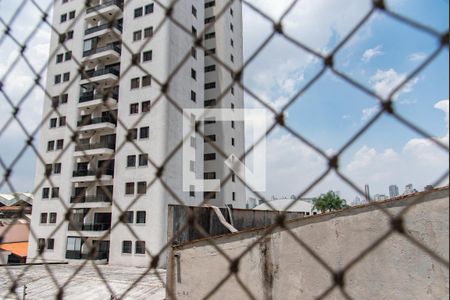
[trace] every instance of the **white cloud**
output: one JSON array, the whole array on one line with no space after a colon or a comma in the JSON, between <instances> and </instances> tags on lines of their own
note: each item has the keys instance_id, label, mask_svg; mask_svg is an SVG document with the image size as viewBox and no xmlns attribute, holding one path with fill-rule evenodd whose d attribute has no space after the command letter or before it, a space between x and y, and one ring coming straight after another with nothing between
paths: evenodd
<instances>
[{"instance_id":1,"label":"white cloud","mask_svg":"<svg viewBox=\"0 0 450 300\"><path fill-rule=\"evenodd\" d=\"M354 25L371 8L370 1L362 0L349 0L348 5L342 6L340 1L316 0L314 1L299 1L291 10L283 20L283 29L288 35L321 53L332 47L331 43L335 43L352 29ZM264 94L269 103L273 104L281 96L288 98L294 95L301 85L307 71L320 66L320 62L309 54L282 37L276 36L247 68L245 74L245 85L260 96ZM273 31L272 24L244 4L244 23L245 57L250 57ZM293 1L289 0L268 1L264 0L252 0L250 3L277 21ZM337 15L335 11L341 12Z\"/></svg>"},{"instance_id":2,"label":"white cloud","mask_svg":"<svg viewBox=\"0 0 450 300\"><path fill-rule=\"evenodd\" d=\"M399 85L407 78L407 75L403 73L399 73L394 69L393 68L386 70L377 70L375 74L371 77L369 81L372 87L378 95L384 98L388 97L393 91ZM406 84L394 95L394 99L398 98L399 95L403 93L410 93L413 89L414 85L418 82L418 78L411 80Z\"/></svg>"},{"instance_id":3,"label":"white cloud","mask_svg":"<svg viewBox=\"0 0 450 300\"><path fill-rule=\"evenodd\" d=\"M414 62L420 62L424 60L427 56L427 54L422 52L415 52L417 53L413 53L408 56L408 60Z\"/></svg>"},{"instance_id":4,"label":"white cloud","mask_svg":"<svg viewBox=\"0 0 450 300\"><path fill-rule=\"evenodd\" d=\"M361 59L364 63L368 63L375 57L383 55L384 53L382 50L382 45L379 45L373 48L369 49L367 49L363 54Z\"/></svg>"},{"instance_id":5,"label":"white cloud","mask_svg":"<svg viewBox=\"0 0 450 300\"><path fill-rule=\"evenodd\" d=\"M363 146L352 155L349 161L341 166L343 173L361 188L368 183L371 187L372 193L388 194L388 185L396 184L402 187L409 183L413 183L418 190L438 179L448 167L448 153L435 145L431 140L423 138L414 138L405 143L399 150L386 147L380 150L368 145ZM319 176L327 168L327 162L320 156L308 147L289 135L282 135L268 140L268 189L267 196L288 196L301 192ZM339 190L346 199L351 201L357 193L334 175L330 175L306 196L315 196L329 190ZM448 130L449 114L449 100L444 100L437 103L434 107L444 112L446 116L446 125ZM442 142L448 144L448 132L445 136L437 138ZM332 153L331 149L327 152Z\"/></svg>"},{"instance_id":6,"label":"white cloud","mask_svg":"<svg viewBox=\"0 0 450 300\"><path fill-rule=\"evenodd\" d=\"M379 107L378 106L374 106L372 107L371 107L363 109L362 114L361 121L363 121L363 122L368 120L379 111Z\"/></svg>"}]
</instances>

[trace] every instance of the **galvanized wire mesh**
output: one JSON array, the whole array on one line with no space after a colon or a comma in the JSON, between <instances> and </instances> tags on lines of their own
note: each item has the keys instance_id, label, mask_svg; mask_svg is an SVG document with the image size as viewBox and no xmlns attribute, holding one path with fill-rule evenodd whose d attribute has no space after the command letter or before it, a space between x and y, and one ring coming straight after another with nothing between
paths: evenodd
<instances>
[{"instance_id":1,"label":"galvanized wire mesh","mask_svg":"<svg viewBox=\"0 0 450 300\"><path fill-rule=\"evenodd\" d=\"M394 104L394 95L420 74L443 51L449 47L449 32L439 32L428 26L390 10L382 0L374 0L370 10L337 45L326 55L311 48L305 43L284 31L283 21L299 0L292 1L279 20L274 20L250 1L230 0L215 17L215 21L206 25L204 30L192 38L192 46L207 51L203 43L204 33L218 21L234 2L239 2L272 24L273 30L261 44L237 70L214 54L210 54L215 62L232 74L233 82L225 88L217 99L218 104L229 93L233 85L237 85L261 105L273 114L273 123L268 129L240 158L242 160L251 155L257 145L277 128L283 128L297 139L312 149L329 163L326 170L306 188L298 193L287 210L316 186L333 171L360 195L365 195L364 191L340 170L339 158L384 115L390 116L419 135L430 140L444 152L448 152L448 146L411 121L398 113ZM54 114L60 117L59 102L52 103L54 109L43 117L38 126L30 131L19 117L19 111L26 109L26 101L34 89L42 90L48 98L52 97L45 88L42 77L48 65L38 70L28 61L26 53L27 45L40 27L47 27L60 36L59 48L51 53L47 61L51 62L60 50L70 51L66 45L67 33L57 31L48 18L53 6L43 7L35 0L24 0L9 20L1 19L3 33L0 38L0 49L7 39L15 43L20 54L4 73L0 82L0 90L4 99L1 105L8 105L12 111L0 131L0 137L8 131L12 124L18 124L28 139L9 165L0 156L0 165L3 171L0 187L8 186L10 190L20 192L13 184L11 177L18 162L25 152L31 150L42 165L57 163L68 149L79 142L79 129L66 125L72 136L70 143L66 143L54 162L47 162L40 153L45 149L39 149L34 138ZM369 20L375 13L380 13L427 35L434 39L439 46L397 85L387 97L382 97L353 78L335 67L335 60L337 55L349 41ZM327 153L289 125L285 117L288 110L323 77L326 71L329 71L352 87L370 96L378 103L380 110L366 123L331 157ZM297 91L281 109L276 110L247 86L243 80L243 72L258 56L275 37L283 38L323 63L320 69L301 90ZM321 257L321 253L317 253L285 226L285 215L281 214L276 223L269 227L264 235L238 257L230 257L211 239L206 240L230 263L229 273L223 275L223 279L204 298L208 298L220 291L220 287L231 277L234 277L250 299L257 299L239 277L239 261L263 238L278 228L282 228L288 232L296 242L333 275L334 283L328 287L324 287L320 299L327 297L337 287L347 299L352 299L346 290L345 274L394 233L399 233L439 263L448 267L448 261L431 250L425 245L410 235L404 227L404 218L411 205L397 215L393 215L383 207L379 206L389 219L391 230L376 240L356 257L342 270L334 270ZM151 253L148 248L146 252L151 258L151 263L142 271L142 275L122 295L115 295L118 299L126 297L130 290L150 272L154 272L164 285L165 280L157 269L162 254L170 248L172 243L181 233L189 228L195 228L201 236L208 237L208 233L197 222L196 215L192 214L188 221L158 253ZM13 96L6 93L4 84L20 62L27 64L34 77L33 83L18 102L12 100ZM151 101L153 106L160 101L167 101L183 116L183 108L168 93L171 81L192 55L188 52L165 81L161 81L135 61L128 69L121 72L122 77L133 67L139 68L144 74L151 76L160 89L160 95ZM147 184L147 190L159 182L180 205L186 205L163 179L165 167L181 149L184 143L194 131L208 141L208 138L199 126L194 126L189 134L169 153L162 164L158 164L149 156L148 161L157 171L153 180ZM173 17L174 5L181 0L173 0L170 6L154 0L157 9L164 11L166 17L154 30L153 35L146 40L137 52L132 51L129 45L122 41L122 52L139 53L158 33L168 21L192 37L192 30ZM21 13L24 5L32 5L41 17L41 23L24 39L19 39L11 29ZM140 241L140 237L126 221L126 211L141 199L140 195L136 197L125 210L116 204L115 199L108 189L104 188L100 179L110 166L104 166L95 172L96 180L91 184L103 188L103 192L113 198L112 204L123 214L119 222L112 224L110 230L98 239L103 240L121 223L128 228L129 235ZM128 134L125 142L116 146L115 153L120 153L126 144L131 144L138 153L146 154L133 139L130 129L137 127L144 115L131 126L126 126L119 116L111 115L112 120ZM57 297L62 298L68 282L78 274L89 263L85 259L66 283L60 284L50 268L46 266L47 273L59 292ZM49 238L62 226L72 222L70 216L71 202L61 196L57 199L66 210L66 216L55 227ZM73 57L79 69L78 74L65 84L65 88L61 95L73 85L78 84L81 76L88 78L85 65ZM11 295L16 294L18 285L22 277L30 271L28 266L18 275L8 271ZM46 182L51 188L56 187L52 180L52 174L46 174L45 178L35 186L33 193L39 192ZM113 295L114 291L101 271L96 265L92 264L101 281ZM271 202L260 193L251 191L272 209ZM83 22L81 13L71 21L68 31L78 22ZM226 153L216 145L211 143L217 153L226 159ZM436 185L448 177L448 169L441 177L436 179ZM231 173L221 181L222 187L233 177ZM108 106L107 100L113 93L112 89L103 99L104 105ZM46 261L43 248L36 259ZM32 227L30 238L37 241L38 237ZM99 249L92 248L88 255L94 257ZM114 18L108 21L110 28L117 25ZM169 290L167 297L175 299L176 295ZM124 7L133 5L133 0L124 2ZM252 187L243 181L244 185L252 191ZM86 0L86 6L96 10ZM82 238L83 233L77 228L76 230ZM117 35L117 39L122 40L121 36ZM188 120L191 116L184 115Z\"/></svg>"}]
</instances>

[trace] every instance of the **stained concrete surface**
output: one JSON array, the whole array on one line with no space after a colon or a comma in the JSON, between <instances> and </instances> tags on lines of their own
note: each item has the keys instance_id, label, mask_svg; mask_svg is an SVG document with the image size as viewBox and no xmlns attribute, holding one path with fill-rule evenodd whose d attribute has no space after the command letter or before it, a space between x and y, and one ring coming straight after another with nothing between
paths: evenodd
<instances>
[{"instance_id":1,"label":"stained concrete surface","mask_svg":"<svg viewBox=\"0 0 450 300\"><path fill-rule=\"evenodd\" d=\"M113 299L112 294L119 299L130 287L129 291L123 299L138 299L161 300L165 299L165 291L163 283L160 281L154 271L150 272L142 278L140 282L136 284L133 283L147 270L144 268L107 266L109 265L98 266L106 281L103 281L91 263L87 263L76 276L69 280L79 266L77 265L51 265L47 267L52 274L60 287L64 285L64 289L63 299L84 300L97 300ZM22 266L18 267L0 267L0 299L22 299L24 283L27 286L25 299L29 300L48 299L55 299L59 289L55 284L44 266L32 266L27 269ZM8 295L10 287L12 282L10 276L16 278L24 273L23 277L19 281L16 290L17 296L13 294ZM160 278L165 281L166 274L165 270L159 270ZM111 292L106 286L109 285Z\"/></svg>"}]
</instances>

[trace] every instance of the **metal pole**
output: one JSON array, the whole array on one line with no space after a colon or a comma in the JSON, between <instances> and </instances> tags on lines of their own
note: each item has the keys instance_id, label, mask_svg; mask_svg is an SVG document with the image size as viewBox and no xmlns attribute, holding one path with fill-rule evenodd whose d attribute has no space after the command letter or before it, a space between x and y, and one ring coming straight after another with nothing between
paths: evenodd
<instances>
[{"instance_id":1,"label":"metal pole","mask_svg":"<svg viewBox=\"0 0 450 300\"><path fill-rule=\"evenodd\" d=\"M27 294L26 291L27 288L26 283L23 287L23 300L25 300Z\"/></svg>"}]
</instances>

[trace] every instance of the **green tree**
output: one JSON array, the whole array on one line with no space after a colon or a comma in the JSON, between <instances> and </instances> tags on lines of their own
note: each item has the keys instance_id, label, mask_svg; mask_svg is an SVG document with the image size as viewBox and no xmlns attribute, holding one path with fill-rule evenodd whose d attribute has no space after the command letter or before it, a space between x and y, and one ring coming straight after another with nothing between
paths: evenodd
<instances>
[{"instance_id":1,"label":"green tree","mask_svg":"<svg viewBox=\"0 0 450 300\"><path fill-rule=\"evenodd\" d=\"M319 197L315 199L313 209L319 211L323 213L340 210L348 207L346 200L341 198L334 192L332 191L327 192L329 193L323 194Z\"/></svg>"}]
</instances>

